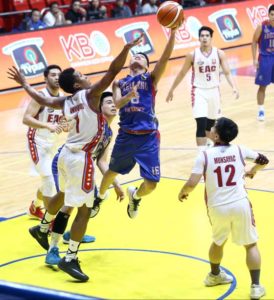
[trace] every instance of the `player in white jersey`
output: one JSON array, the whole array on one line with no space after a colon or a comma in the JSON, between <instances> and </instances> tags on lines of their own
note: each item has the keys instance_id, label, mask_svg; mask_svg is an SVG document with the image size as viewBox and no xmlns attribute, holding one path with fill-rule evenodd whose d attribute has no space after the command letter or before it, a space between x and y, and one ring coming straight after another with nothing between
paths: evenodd
<instances>
[{"instance_id":1,"label":"player in white jersey","mask_svg":"<svg viewBox=\"0 0 274 300\"><path fill-rule=\"evenodd\" d=\"M265 293L264 287L260 285L260 279L261 259L257 244L258 239L252 207L247 197L247 192L244 186L244 177L248 177L253 178L258 170L263 169L269 160L263 155L259 153L242 146L232 145L229 143L238 135L238 126L231 120L223 117L218 119L211 131L215 146L199 153L190 177L179 193L179 200L184 201L196 186L204 174L205 182L205 198L209 216L212 227L213 241L209 251L209 258L211 267L211 271L207 276L204 282L206 286L214 286L220 284L226 284L233 281L233 277L229 275L219 268L223 255L223 248L230 233L234 243L244 246L246 250L246 260L251 279L251 288L250 293L251 299L260 299ZM245 171L245 160L252 160L255 164L249 171Z\"/></svg>"},{"instance_id":2,"label":"player in white jersey","mask_svg":"<svg viewBox=\"0 0 274 300\"><path fill-rule=\"evenodd\" d=\"M36 199L31 204L27 213L31 216L41 219L43 218L43 213L41 210L41 206L44 200L44 205L47 206L47 199L55 194L55 187L51 169L51 164L56 148L57 135L55 131L57 130L59 121L63 115L61 109L56 109L48 108L39 104L35 100L31 100L27 108L23 118L23 123L29 127L27 134L28 148L31 158L32 166L41 178L41 186L37 189ZM44 71L44 76L46 84L46 87L39 91L46 96L58 97L63 95L59 90L59 84L58 82L59 76L62 70L58 65L49 65Z\"/></svg>"},{"instance_id":3,"label":"player in white jersey","mask_svg":"<svg viewBox=\"0 0 274 300\"><path fill-rule=\"evenodd\" d=\"M47 222L51 220L64 203L66 206L77 207L78 211L71 228L71 236L67 253L65 257L59 262L58 267L73 277L81 281L86 281L90 278L85 274L81 270L77 256L78 249L81 241L85 233L94 199L94 166L92 157L92 153L102 136L104 128L104 119L99 109L101 93L108 87L124 65L130 49L142 41L142 35L132 42L125 45L120 54L114 59L105 75L99 81L92 85L84 75L72 68L66 69L60 74L59 81L60 87L66 92L73 95L65 97L49 98L40 94L27 83L23 75L14 67L10 68L8 74L10 79L12 79L23 86L30 96L34 98L38 103L54 108L62 108L64 112L66 119L74 122L74 127L69 133L67 141L60 154L59 159L58 166L60 177L60 192L53 197L50 202L48 208L49 216ZM30 230L31 234L35 233Z\"/></svg>"},{"instance_id":4,"label":"player in white jersey","mask_svg":"<svg viewBox=\"0 0 274 300\"><path fill-rule=\"evenodd\" d=\"M177 76L168 93L166 100L167 102L172 101L174 91L179 84L184 78L191 67L192 69L192 85L191 96L193 115L196 121L196 142L199 150L203 150L206 148L207 140L210 134L210 130L217 118L220 117L221 110L220 103L220 92L219 88L220 84L220 67L221 67L228 82L232 88L236 98L240 97L232 77L225 54L223 51L212 46L213 31L210 27L204 26L199 29L199 38L201 45L186 56L184 64Z\"/></svg>"}]
</instances>

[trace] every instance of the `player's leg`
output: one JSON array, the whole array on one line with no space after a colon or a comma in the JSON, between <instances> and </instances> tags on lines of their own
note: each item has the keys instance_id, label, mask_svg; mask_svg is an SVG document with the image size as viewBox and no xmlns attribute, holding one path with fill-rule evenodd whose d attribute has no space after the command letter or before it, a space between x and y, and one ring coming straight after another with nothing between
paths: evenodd
<instances>
[{"instance_id":1,"label":"player's leg","mask_svg":"<svg viewBox=\"0 0 274 300\"><path fill-rule=\"evenodd\" d=\"M231 225L230 214L230 210L228 205L223 205L217 207L209 208L208 213L212 226L212 233L213 241L210 247L209 252L209 259L210 263L211 271L207 276L204 282L206 286L210 286L209 287L221 284L225 284L229 283L233 281L233 277L224 272L220 267L221 262L223 257L223 249L230 232Z\"/></svg>"},{"instance_id":2,"label":"player's leg","mask_svg":"<svg viewBox=\"0 0 274 300\"><path fill-rule=\"evenodd\" d=\"M272 81L273 74L272 76L273 63L271 58L266 56L262 57L262 55L259 60L258 68L256 73L255 84L259 86L257 93L257 97L258 113L257 118L260 122L265 120L265 112L264 105L266 88Z\"/></svg>"},{"instance_id":3,"label":"player's leg","mask_svg":"<svg viewBox=\"0 0 274 300\"><path fill-rule=\"evenodd\" d=\"M211 129L214 125L216 121L215 119L211 119L207 118L206 132L207 142L207 147L210 147L214 145L214 143L212 139L211 133Z\"/></svg>"},{"instance_id":4,"label":"player's leg","mask_svg":"<svg viewBox=\"0 0 274 300\"><path fill-rule=\"evenodd\" d=\"M208 117L208 104L206 99L207 95L207 91L198 88L194 88L192 91L192 110L193 116L196 122L196 143L198 147L199 151L201 151L205 150L207 141L206 132L206 128L207 122L206 118Z\"/></svg>"},{"instance_id":5,"label":"player's leg","mask_svg":"<svg viewBox=\"0 0 274 300\"><path fill-rule=\"evenodd\" d=\"M260 253L257 246L258 236L257 231L255 226L255 222L251 204L248 199L242 199L242 200L235 202L234 217L232 228L232 239L236 244L245 246L246 252L246 263L250 273L251 281L251 289L250 293L252 299L258 299L264 295L265 293L264 287L260 285L260 278L261 260Z\"/></svg>"},{"instance_id":6,"label":"player's leg","mask_svg":"<svg viewBox=\"0 0 274 300\"><path fill-rule=\"evenodd\" d=\"M63 148L60 155L59 160L60 160L58 166L60 171L60 165L63 160L63 167L65 182L65 205L69 207L77 207L78 211L71 228L71 235L66 256L58 263L58 267L62 270L80 281L86 281L90 278L81 270L77 256L78 249L86 230L87 225L90 215L92 205L93 207L95 185L94 181L95 169L91 154L82 151L76 152L72 152L67 148ZM82 173L82 177L78 175Z\"/></svg>"},{"instance_id":7,"label":"player's leg","mask_svg":"<svg viewBox=\"0 0 274 300\"><path fill-rule=\"evenodd\" d=\"M153 133L141 136L135 136L135 142L138 147L135 152L134 157L136 161L140 167L140 174L144 179L140 186L137 188L133 186L129 186L127 192L128 192L129 202L127 209L128 214L130 218L135 218L138 213L138 208L140 204L141 198L148 195L155 190L157 184L160 180L160 159L159 155L160 147L160 133L157 131L153 132Z\"/></svg>"}]
</instances>

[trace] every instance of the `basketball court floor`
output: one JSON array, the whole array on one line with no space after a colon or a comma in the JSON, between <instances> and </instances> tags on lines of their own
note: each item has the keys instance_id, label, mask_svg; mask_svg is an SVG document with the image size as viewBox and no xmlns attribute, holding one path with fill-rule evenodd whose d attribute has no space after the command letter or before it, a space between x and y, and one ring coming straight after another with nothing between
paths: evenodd
<instances>
[{"instance_id":1,"label":"basketball court floor","mask_svg":"<svg viewBox=\"0 0 274 300\"><path fill-rule=\"evenodd\" d=\"M29 162L25 144L26 127L21 122L27 99L22 92L15 93L21 104L19 108L0 112L2 123L0 131L0 216L2 221L0 225L1 235L0 280L4 280L95 297L109 299L249 299L249 274L245 265L245 250L227 241L222 267L234 276L233 284L208 288L203 285L203 280L209 271L208 251L211 241L211 230L203 198L204 184L200 184L186 202L182 203L176 199L181 187L189 176L197 151L195 145L195 125L191 114L189 84L189 77L182 83L176 92L172 103L165 103L166 94L183 61L179 59L170 62L164 78L160 81L156 104L156 110L160 121L161 147L162 179L154 193L143 199L138 217L133 220L128 218L126 211L127 201L117 202L113 190L110 197L102 206L99 215L89 222L87 233L96 237L96 242L89 244L82 244L79 256L82 268L91 278L87 283L78 283L57 268L44 265L45 252L28 233L28 228L39 223L29 219L25 212L34 196L39 183L38 178L29 176ZM231 90L223 77L221 86L223 115L231 118L239 124L240 132L235 142L260 151L270 158L270 164L252 180L248 179L246 184L253 207L257 226L260 238L259 242L262 258L261 282L266 287L267 293L264 299L274 299L273 270L273 255L274 201L273 167L274 151L273 147L274 135L274 91L273 86L268 87L266 101L266 122L256 121L256 92L257 88L254 84L254 71L251 65L250 45L225 51L240 91L240 100L233 99ZM125 186L140 184L139 171L136 167L131 174L118 178ZM64 254L67 247L61 243L60 249ZM98 183L102 177L97 173ZM116 133L117 127L116 123L113 129ZM60 137L61 144L65 137Z\"/></svg>"}]
</instances>

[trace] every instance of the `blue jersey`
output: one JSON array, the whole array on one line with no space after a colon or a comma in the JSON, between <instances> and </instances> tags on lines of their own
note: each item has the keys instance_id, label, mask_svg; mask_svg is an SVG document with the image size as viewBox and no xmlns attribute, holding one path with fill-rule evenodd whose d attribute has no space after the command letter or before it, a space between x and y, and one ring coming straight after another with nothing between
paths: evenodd
<instances>
[{"instance_id":1,"label":"blue jersey","mask_svg":"<svg viewBox=\"0 0 274 300\"><path fill-rule=\"evenodd\" d=\"M138 99L131 99L126 105L121 108L119 112L120 120L119 124L121 129L127 131L152 131L157 130L158 126L158 122L155 113L154 109L155 105L155 95L156 93L152 82L151 73L144 73L136 76L128 76L120 80L119 81L118 85L121 90L122 96L125 96L130 90L131 92L133 86L137 84L137 91L139 95Z\"/></svg>"},{"instance_id":2,"label":"blue jersey","mask_svg":"<svg viewBox=\"0 0 274 300\"><path fill-rule=\"evenodd\" d=\"M274 55L274 27L271 26L269 22L270 21L267 21L262 23L262 30L261 35L259 39L259 54L263 56L267 56Z\"/></svg>"}]
</instances>

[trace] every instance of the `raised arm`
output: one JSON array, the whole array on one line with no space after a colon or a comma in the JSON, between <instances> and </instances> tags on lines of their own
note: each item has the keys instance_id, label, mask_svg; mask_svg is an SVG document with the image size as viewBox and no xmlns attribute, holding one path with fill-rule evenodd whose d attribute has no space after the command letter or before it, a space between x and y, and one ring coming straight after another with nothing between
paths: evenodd
<instances>
[{"instance_id":1,"label":"raised arm","mask_svg":"<svg viewBox=\"0 0 274 300\"><path fill-rule=\"evenodd\" d=\"M100 80L91 87L88 93L89 102L90 101L94 103L89 103L93 106L99 107L98 106L99 102L99 98L102 92L105 91L114 79L116 75L120 72L123 67L125 63L130 49L140 43L143 37L143 35L142 35L138 37L138 38L131 42L125 45L123 49L120 53L112 62L108 70L101 80Z\"/></svg>"},{"instance_id":2,"label":"raised arm","mask_svg":"<svg viewBox=\"0 0 274 300\"><path fill-rule=\"evenodd\" d=\"M166 68L167 63L172 53L174 47L175 39L175 34L178 27L171 29L170 36L163 53L162 54L160 58L156 64L153 71L151 73L152 80L155 88L157 88L157 85L164 72Z\"/></svg>"},{"instance_id":3,"label":"raised arm","mask_svg":"<svg viewBox=\"0 0 274 300\"><path fill-rule=\"evenodd\" d=\"M121 95L121 91L119 85L118 86L118 81L114 81L112 86L114 105L115 103L116 108L120 109L122 107L128 103L131 99L140 97L137 91L137 85L133 86L132 90L130 91L124 96Z\"/></svg>"},{"instance_id":4,"label":"raised arm","mask_svg":"<svg viewBox=\"0 0 274 300\"><path fill-rule=\"evenodd\" d=\"M218 49L218 54L220 59L220 63L227 81L232 88L233 92L234 95L237 100L239 97L239 92L237 87L236 86L232 76L231 73L227 60L225 53L222 50Z\"/></svg>"},{"instance_id":5,"label":"raised arm","mask_svg":"<svg viewBox=\"0 0 274 300\"><path fill-rule=\"evenodd\" d=\"M192 66L193 62L193 53L190 53L186 56L184 64L175 79L170 89L166 98L166 102L169 102L173 100L173 95L174 91L180 83L184 78L187 73Z\"/></svg>"},{"instance_id":6,"label":"raised arm","mask_svg":"<svg viewBox=\"0 0 274 300\"><path fill-rule=\"evenodd\" d=\"M252 43L251 45L253 61L253 64L256 68L258 63L257 56L257 45L262 32L262 25L258 25L253 35Z\"/></svg>"},{"instance_id":7,"label":"raised arm","mask_svg":"<svg viewBox=\"0 0 274 300\"><path fill-rule=\"evenodd\" d=\"M25 76L19 70L13 66L13 67L8 69L8 78L13 80L22 86L27 93L28 93L30 97L36 101L42 106L47 106L56 109L62 109L65 101L66 97L47 97L37 91L27 83Z\"/></svg>"}]
</instances>

